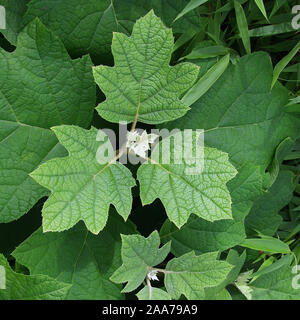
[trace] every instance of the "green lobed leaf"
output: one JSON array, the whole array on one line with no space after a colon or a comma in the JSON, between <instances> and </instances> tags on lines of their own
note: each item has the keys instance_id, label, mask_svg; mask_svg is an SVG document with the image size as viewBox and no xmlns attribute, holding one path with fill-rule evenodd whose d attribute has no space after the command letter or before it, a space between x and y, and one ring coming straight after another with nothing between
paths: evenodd
<instances>
[{"instance_id":1,"label":"green lobed leaf","mask_svg":"<svg viewBox=\"0 0 300 320\"><path fill-rule=\"evenodd\" d=\"M199 68L195 65L188 63L182 63L171 68L169 64L174 45L174 41L171 29L167 29L158 17L157 18L152 10L146 16L138 20L134 26L131 38L121 33L114 33L112 44L112 52L114 56L115 63L114 67L102 66L94 67L94 76L97 83L106 96L106 100L97 107L100 116L111 122L118 122L122 121L131 122L139 121L151 124L155 124L160 123L178 118L184 115L189 109L186 105L179 100L180 95L190 88L197 78Z\"/></svg>"},{"instance_id":2,"label":"green lobed leaf","mask_svg":"<svg viewBox=\"0 0 300 320\"><path fill-rule=\"evenodd\" d=\"M204 300L205 294L204 288L213 287L225 280L228 274L232 270L232 265L225 261L221 261L217 260L218 253L207 253L197 257L194 252L190 252L178 258L175 258L168 262L166 267L165 282L165 287L172 298L179 299L182 293L188 300Z\"/></svg>"},{"instance_id":3,"label":"green lobed leaf","mask_svg":"<svg viewBox=\"0 0 300 320\"><path fill-rule=\"evenodd\" d=\"M122 259L123 263L121 267L117 269L110 279L114 282L119 283L128 282L122 291L123 292L129 292L135 290L143 282L146 277L150 267L156 266L165 260L170 250L170 243L165 244L163 247L159 248L160 244L160 239L157 231L153 231L148 238L138 235L121 235L122 241Z\"/></svg>"},{"instance_id":4,"label":"green lobed leaf","mask_svg":"<svg viewBox=\"0 0 300 320\"><path fill-rule=\"evenodd\" d=\"M223 220L211 222L205 220L194 215L191 216L186 224L180 230L168 220L164 224L160 231L161 238L163 242L172 240L171 252L177 257L193 249L198 254L207 252L222 251L237 245L246 238L244 223L244 219L251 209L254 200L262 194L262 176L260 168L249 163L245 163L239 170L238 174L235 178L228 182L228 187L232 200L232 210L233 220Z\"/></svg>"},{"instance_id":5,"label":"green lobed leaf","mask_svg":"<svg viewBox=\"0 0 300 320\"><path fill-rule=\"evenodd\" d=\"M90 233L81 222L70 230L60 233L43 233L41 228L34 233L18 247L13 253L13 255L19 263L29 268L31 274L42 274L47 275L57 280L72 284L72 286L65 299L75 300L98 299L103 300L118 299L116 300L124 299L124 295L120 293L122 287L111 282L109 278L112 274L121 264L121 240L120 233L131 233L136 232L133 224L129 222L125 223L120 216L113 211L109 217L108 223L102 232L97 236Z\"/></svg>"},{"instance_id":6,"label":"green lobed leaf","mask_svg":"<svg viewBox=\"0 0 300 320\"><path fill-rule=\"evenodd\" d=\"M99 148L107 148L112 150L112 146L110 142L105 145L101 141L97 141L97 129L93 128L87 130L74 126L60 126L52 128L60 142L69 151L69 156L64 158L53 159L45 163L29 175L39 183L53 192L45 203L43 209L43 231L61 231L69 229L82 219L87 227L92 233L97 234L103 229L107 221L110 204L114 205L118 213L126 220L131 212L132 202L131 188L136 184L129 169L118 162L99 163L96 158ZM102 131L100 131L103 140L107 138L106 134Z\"/></svg>"},{"instance_id":7,"label":"green lobed leaf","mask_svg":"<svg viewBox=\"0 0 300 320\"><path fill-rule=\"evenodd\" d=\"M206 220L211 221L226 219L232 219L230 194L225 184L237 174L236 170L228 160L228 155L215 149L209 148L204 148L204 167L202 172L189 174L189 170L195 169L196 162L190 165L186 159L182 158L182 164L171 163L167 164L161 163L157 161L160 150L164 141L171 141L172 136L176 140L181 137L186 149L190 143L192 152L196 157L196 145L198 142L195 132L191 141L184 141L184 134L179 132L166 138L154 147L149 163L143 163L139 168L137 174L137 178L140 184L140 195L143 205L150 204L157 198L161 200L166 210L169 220L175 223L176 226L180 228L185 224L192 213ZM174 147L175 154L180 155L176 148L181 145ZM201 154L197 161L200 160Z\"/></svg>"},{"instance_id":8,"label":"green lobed leaf","mask_svg":"<svg viewBox=\"0 0 300 320\"><path fill-rule=\"evenodd\" d=\"M29 275L19 274L13 271L4 256L0 253L0 267L5 268L5 289L0 288L0 300L63 300L66 296L71 286L71 285L66 283L60 282L47 276L43 275ZM3 275L3 270L0 275Z\"/></svg>"},{"instance_id":9,"label":"green lobed leaf","mask_svg":"<svg viewBox=\"0 0 300 320\"><path fill-rule=\"evenodd\" d=\"M34 20L19 35L17 48L12 54L0 49L0 192L0 222L9 222L17 219L27 212L42 197L48 194L47 190L38 185L28 174L36 169L38 165L51 158L65 155L65 151L59 144L54 134L48 129L52 126L62 124L75 124L86 127L90 124L95 102L95 86L92 78L90 57L84 57L79 60L72 61L68 55L60 40L45 28L39 20Z\"/></svg>"}]
</instances>

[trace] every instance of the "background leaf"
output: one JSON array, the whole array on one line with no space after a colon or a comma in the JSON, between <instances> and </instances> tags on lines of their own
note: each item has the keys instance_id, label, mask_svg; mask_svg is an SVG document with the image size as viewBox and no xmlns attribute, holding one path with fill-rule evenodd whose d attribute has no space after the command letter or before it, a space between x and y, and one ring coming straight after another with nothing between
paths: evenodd
<instances>
[{"instance_id":1,"label":"background leaf","mask_svg":"<svg viewBox=\"0 0 300 320\"><path fill-rule=\"evenodd\" d=\"M55 125L73 123L85 127L90 124L95 103L95 86L92 79L91 62L88 57L73 61L71 60L59 39L46 29L39 20L35 20L25 28L18 38L18 47L12 54L0 49L0 106L0 222L9 222L17 219L29 211L34 204L42 197L48 194L47 190L38 185L28 174L36 169L38 165L51 158L65 155L65 149L59 145L54 134L48 129Z\"/></svg>"},{"instance_id":2,"label":"background leaf","mask_svg":"<svg viewBox=\"0 0 300 320\"><path fill-rule=\"evenodd\" d=\"M37 230L34 234L21 244L13 253L13 255L19 263L28 267L32 275L39 274L44 274L63 282L73 284L65 299L73 300L99 299L101 300L118 299L124 299L124 295L120 293L121 287L111 282L109 278L112 274L121 264L121 240L120 233L126 234L135 233L135 228L131 222L124 223L121 217L114 212L111 212L106 228L98 236L91 234L85 227L82 222L70 230L60 233L50 233L44 234L41 229Z\"/></svg>"},{"instance_id":3,"label":"background leaf","mask_svg":"<svg viewBox=\"0 0 300 320\"><path fill-rule=\"evenodd\" d=\"M71 286L71 285L61 282L59 282L47 276L43 275L39 275L31 276L15 273L10 267L4 256L0 254L0 264L5 270L5 275L6 279L5 284L6 288L0 290L0 299L3 300L63 300L66 296Z\"/></svg>"}]
</instances>

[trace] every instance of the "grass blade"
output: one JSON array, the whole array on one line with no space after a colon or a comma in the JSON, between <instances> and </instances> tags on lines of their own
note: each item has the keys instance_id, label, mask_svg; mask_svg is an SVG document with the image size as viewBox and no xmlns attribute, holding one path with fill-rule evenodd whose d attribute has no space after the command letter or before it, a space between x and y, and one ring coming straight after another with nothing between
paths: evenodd
<instances>
[{"instance_id":1,"label":"grass blade","mask_svg":"<svg viewBox=\"0 0 300 320\"><path fill-rule=\"evenodd\" d=\"M271 87L273 87L276 82L277 81L280 74L300 49L300 40L295 47L283 58L277 63L274 69L273 76L272 84Z\"/></svg>"},{"instance_id":2,"label":"grass blade","mask_svg":"<svg viewBox=\"0 0 300 320\"><path fill-rule=\"evenodd\" d=\"M264 16L267 21L269 21L267 15L263 0L255 0L255 2L257 6L261 12Z\"/></svg>"},{"instance_id":3,"label":"grass blade","mask_svg":"<svg viewBox=\"0 0 300 320\"><path fill-rule=\"evenodd\" d=\"M196 48L189 54L184 58L191 60L194 59L205 59L223 55L226 55L229 51L229 49L223 46L211 46L207 47L201 48Z\"/></svg>"},{"instance_id":4,"label":"grass blade","mask_svg":"<svg viewBox=\"0 0 300 320\"><path fill-rule=\"evenodd\" d=\"M176 17L173 22L174 22L192 10L203 4L207 2L209 0L191 0L186 6Z\"/></svg>"},{"instance_id":5,"label":"grass blade","mask_svg":"<svg viewBox=\"0 0 300 320\"><path fill-rule=\"evenodd\" d=\"M238 27L241 38L245 48L247 54L249 54L251 53L251 49L250 38L247 21L243 8L237 0L234 0L234 4L237 22Z\"/></svg>"},{"instance_id":6,"label":"grass blade","mask_svg":"<svg viewBox=\"0 0 300 320\"><path fill-rule=\"evenodd\" d=\"M188 106L192 105L195 102L204 94L209 90L211 86L215 83L224 72L226 69L229 63L229 59L230 55L228 54L221 59L212 67L207 71L204 76L200 78L192 88L186 93L182 99L183 102Z\"/></svg>"}]
</instances>

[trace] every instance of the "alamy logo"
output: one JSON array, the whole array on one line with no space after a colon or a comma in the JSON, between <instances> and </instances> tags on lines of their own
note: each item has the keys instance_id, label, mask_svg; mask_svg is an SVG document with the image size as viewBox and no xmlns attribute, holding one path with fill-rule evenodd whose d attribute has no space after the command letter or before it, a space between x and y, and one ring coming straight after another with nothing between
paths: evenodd
<instances>
[{"instance_id":1,"label":"alamy logo","mask_svg":"<svg viewBox=\"0 0 300 320\"><path fill-rule=\"evenodd\" d=\"M300 29L300 5L295 5L292 9L292 14L297 14L293 17L292 21L292 25L293 29L298 30Z\"/></svg>"},{"instance_id":2,"label":"alamy logo","mask_svg":"<svg viewBox=\"0 0 300 320\"><path fill-rule=\"evenodd\" d=\"M1 6L0 7L0 29L6 29L6 12L5 7Z\"/></svg>"},{"instance_id":3,"label":"alamy logo","mask_svg":"<svg viewBox=\"0 0 300 320\"><path fill-rule=\"evenodd\" d=\"M120 149L117 150L116 142L117 138L115 132L110 129L102 129L98 131L96 140L102 142L99 147L96 156L97 162L103 165L109 163L113 163L117 160L123 164L130 163L134 165L140 163L173 164L184 165L184 171L185 175L197 175L201 174L204 168L204 129L193 130L189 129L182 130L178 129L174 129L170 131L166 129L152 129L150 135L143 129L138 129L127 131L127 126L123 123L119 123L119 141ZM149 152L151 152L151 158L147 157Z\"/></svg>"},{"instance_id":4,"label":"alamy logo","mask_svg":"<svg viewBox=\"0 0 300 320\"><path fill-rule=\"evenodd\" d=\"M6 289L6 275L5 268L2 266L0 266L0 289Z\"/></svg>"},{"instance_id":5,"label":"alamy logo","mask_svg":"<svg viewBox=\"0 0 300 320\"><path fill-rule=\"evenodd\" d=\"M292 268L292 273L296 275L293 277L292 284L293 289L297 290L300 289L300 265L297 265Z\"/></svg>"}]
</instances>

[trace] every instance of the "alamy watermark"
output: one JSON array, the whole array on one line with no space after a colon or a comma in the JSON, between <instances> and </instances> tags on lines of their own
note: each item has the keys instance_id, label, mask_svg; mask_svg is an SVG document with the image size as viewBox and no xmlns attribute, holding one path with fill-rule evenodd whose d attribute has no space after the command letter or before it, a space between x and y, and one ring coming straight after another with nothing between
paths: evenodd
<instances>
[{"instance_id":1,"label":"alamy watermark","mask_svg":"<svg viewBox=\"0 0 300 320\"><path fill-rule=\"evenodd\" d=\"M295 15L292 20L292 25L293 29L298 30L300 29L300 5L297 5L293 6L292 10L292 14L296 14Z\"/></svg>"},{"instance_id":2,"label":"alamy watermark","mask_svg":"<svg viewBox=\"0 0 300 320\"><path fill-rule=\"evenodd\" d=\"M0 29L6 29L6 12L5 7L1 6L0 7Z\"/></svg>"},{"instance_id":3,"label":"alamy watermark","mask_svg":"<svg viewBox=\"0 0 300 320\"><path fill-rule=\"evenodd\" d=\"M2 266L0 266L0 289L6 289L6 275L5 268Z\"/></svg>"},{"instance_id":4,"label":"alamy watermark","mask_svg":"<svg viewBox=\"0 0 300 320\"><path fill-rule=\"evenodd\" d=\"M178 165L178 170L184 170L184 175L198 175L202 173L204 166L204 129L198 129L197 130L187 129L183 130L177 129L170 130L166 129L152 129L149 134L143 129L136 128L128 132L126 123L119 123L119 134L118 141L114 131L110 129L102 129L98 131L96 140L100 142L96 155L97 162L104 165L108 163L112 163L118 160L122 164L130 163L135 165L140 163L144 163ZM117 141L120 143L117 148Z\"/></svg>"}]
</instances>

